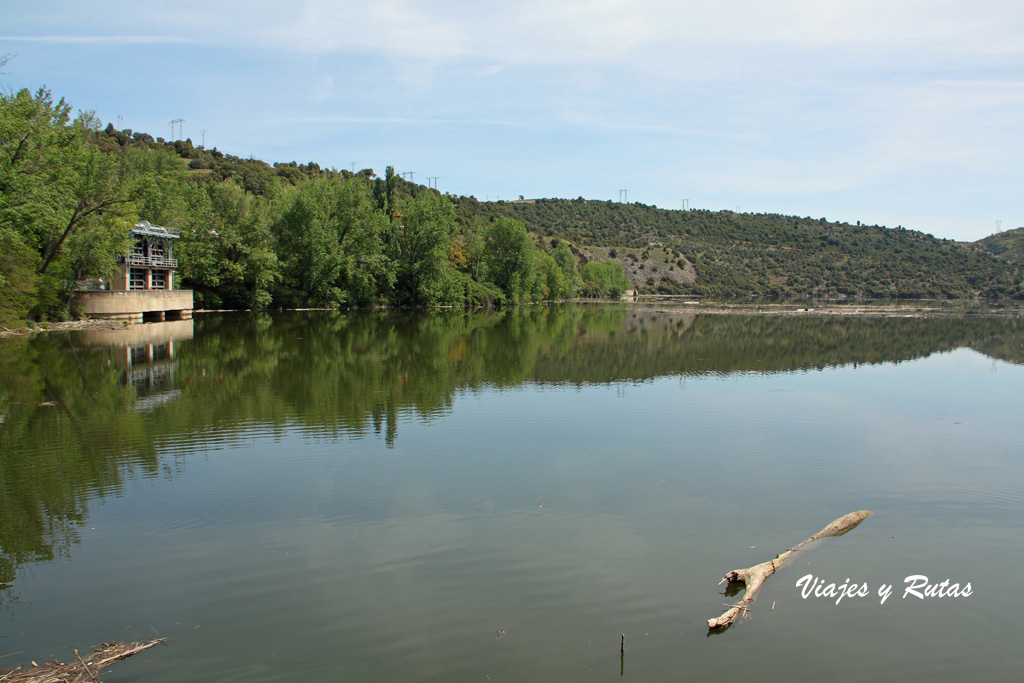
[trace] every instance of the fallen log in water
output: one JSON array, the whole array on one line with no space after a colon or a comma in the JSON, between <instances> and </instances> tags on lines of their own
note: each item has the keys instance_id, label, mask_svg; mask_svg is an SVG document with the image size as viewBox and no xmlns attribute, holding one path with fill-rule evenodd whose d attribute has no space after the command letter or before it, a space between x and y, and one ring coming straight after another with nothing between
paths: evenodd
<instances>
[{"instance_id":1,"label":"fallen log in water","mask_svg":"<svg viewBox=\"0 0 1024 683\"><path fill-rule=\"evenodd\" d=\"M866 510L860 510L840 517L808 539L778 555L773 559L745 569L733 570L726 574L719 585L724 582L745 584L745 590L742 598L719 617L707 620L709 629L723 629L731 625L740 614L749 611L748 606L752 601L766 578L780 568L790 555L804 545L823 538L842 535L853 529L871 513Z\"/></svg>"},{"instance_id":2,"label":"fallen log in water","mask_svg":"<svg viewBox=\"0 0 1024 683\"><path fill-rule=\"evenodd\" d=\"M82 658L75 649L76 661L65 664L52 660L26 668L21 666L0 675L0 683L96 683L100 681L99 671L113 663L148 649L160 643L164 643L167 639L162 638L143 642L121 643L103 643L93 652Z\"/></svg>"}]
</instances>

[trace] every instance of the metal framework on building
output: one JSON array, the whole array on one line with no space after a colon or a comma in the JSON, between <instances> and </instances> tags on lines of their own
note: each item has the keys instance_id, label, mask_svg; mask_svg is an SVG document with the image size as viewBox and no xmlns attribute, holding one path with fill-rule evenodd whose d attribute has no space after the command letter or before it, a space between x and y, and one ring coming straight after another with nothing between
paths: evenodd
<instances>
[{"instance_id":1,"label":"metal framework on building","mask_svg":"<svg viewBox=\"0 0 1024 683\"><path fill-rule=\"evenodd\" d=\"M122 259L118 275L111 280L111 290L116 291L147 290L173 290L173 272L177 265L177 259L173 258L172 247L172 240L177 239L178 235L173 234L165 227L151 225L148 221L141 221L130 231L134 241L132 251Z\"/></svg>"}]
</instances>

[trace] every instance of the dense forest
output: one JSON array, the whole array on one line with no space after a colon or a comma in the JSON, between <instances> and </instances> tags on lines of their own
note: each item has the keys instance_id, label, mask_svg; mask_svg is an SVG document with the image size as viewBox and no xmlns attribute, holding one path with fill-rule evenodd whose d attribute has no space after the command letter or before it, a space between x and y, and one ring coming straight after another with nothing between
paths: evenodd
<instances>
[{"instance_id":1,"label":"dense forest","mask_svg":"<svg viewBox=\"0 0 1024 683\"><path fill-rule=\"evenodd\" d=\"M45 91L0 95L0 325L14 325L26 320L72 317L72 292L108 278L129 247L129 228L142 218L180 235L173 246L181 285L194 291L197 308L222 308L501 305L589 296L618 297L629 283L616 264L583 268L567 244L538 243L522 222L505 216L486 221L459 221L452 198L404 181L389 167L382 178L369 169L356 173L320 168L315 162L271 164L195 147L190 140L166 141L144 133L105 127L88 111L72 118L70 105ZM580 275L594 271L586 284Z\"/></svg>"},{"instance_id":2,"label":"dense forest","mask_svg":"<svg viewBox=\"0 0 1024 683\"><path fill-rule=\"evenodd\" d=\"M316 162L269 164L194 145L190 139L172 141L102 123L89 111L72 116L71 105L44 90L0 94L0 325L12 326L31 320L70 318L73 291L108 278L129 246L129 227L141 218L175 231L180 284L195 291L196 307L223 308L410 306L497 306L581 297L617 297L632 287L643 293L738 296L901 297L1024 297L1023 233L1010 231L999 241L964 244L905 229L845 224L790 216L705 211L669 211L639 204L557 199L487 202L447 194L405 181L389 166L382 178L369 168L358 172L321 168Z\"/></svg>"}]
</instances>

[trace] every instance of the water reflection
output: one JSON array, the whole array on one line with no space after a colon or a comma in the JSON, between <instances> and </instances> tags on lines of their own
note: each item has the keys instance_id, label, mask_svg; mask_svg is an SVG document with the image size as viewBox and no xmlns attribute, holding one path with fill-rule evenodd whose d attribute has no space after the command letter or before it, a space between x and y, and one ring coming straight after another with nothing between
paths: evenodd
<instances>
[{"instance_id":1,"label":"water reflection","mask_svg":"<svg viewBox=\"0 0 1024 683\"><path fill-rule=\"evenodd\" d=\"M180 396L180 391L175 386L175 344L193 339L194 321L189 319L128 326L121 329L104 329L83 331L74 335L74 343L83 347L106 349L110 363L121 371L124 384L135 388L138 395L134 403L135 410L149 411Z\"/></svg>"},{"instance_id":2,"label":"water reflection","mask_svg":"<svg viewBox=\"0 0 1024 683\"><path fill-rule=\"evenodd\" d=\"M354 314L306 313L205 316L192 320L134 326L123 331L53 334L6 340L0 346L0 550L0 582L12 582L19 565L68 555L92 498L118 495L128 477L173 477L193 452L223 447L254 435L297 430L318 440L378 436L393 447L402 418L430 421L449 413L459 393L534 384L576 385L641 382L659 377L801 372L837 366L902 362L966 346L1010 363L1024 363L1024 321L1012 318L883 318L738 316L698 315L691 309L662 310L630 305L566 305L499 312L363 312Z\"/></svg>"}]
</instances>

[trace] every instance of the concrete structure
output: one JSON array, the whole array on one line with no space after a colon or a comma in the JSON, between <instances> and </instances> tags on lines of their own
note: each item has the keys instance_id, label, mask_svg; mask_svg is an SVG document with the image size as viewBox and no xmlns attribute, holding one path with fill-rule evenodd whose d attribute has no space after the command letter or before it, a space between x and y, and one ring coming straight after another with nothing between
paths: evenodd
<instances>
[{"instance_id":1,"label":"concrete structure","mask_svg":"<svg viewBox=\"0 0 1024 683\"><path fill-rule=\"evenodd\" d=\"M193 310L193 294L191 290L157 291L159 290L123 291L97 290L77 293L74 300L75 305L86 317L101 319L123 320L134 322L191 319Z\"/></svg>"},{"instance_id":2,"label":"concrete structure","mask_svg":"<svg viewBox=\"0 0 1024 683\"><path fill-rule=\"evenodd\" d=\"M131 252L120 259L119 270L109 283L109 289L82 291L75 296L74 304L86 317L129 321L133 322L187 319L192 317L193 295L191 290L173 290L173 276L177 263L172 252L172 240L179 238L163 227L153 226L147 221L140 221L131 231L134 242Z\"/></svg>"}]
</instances>

